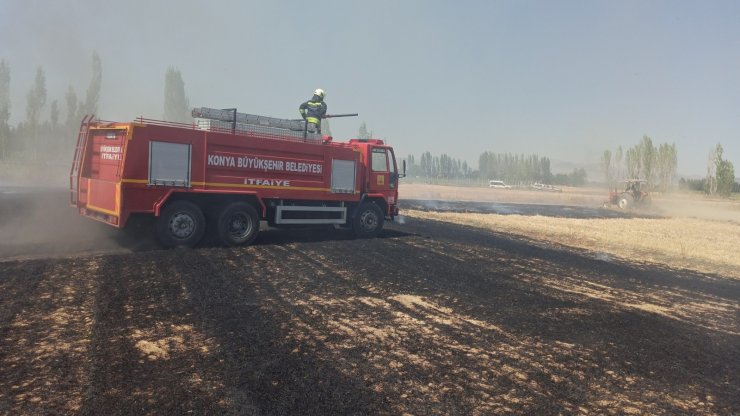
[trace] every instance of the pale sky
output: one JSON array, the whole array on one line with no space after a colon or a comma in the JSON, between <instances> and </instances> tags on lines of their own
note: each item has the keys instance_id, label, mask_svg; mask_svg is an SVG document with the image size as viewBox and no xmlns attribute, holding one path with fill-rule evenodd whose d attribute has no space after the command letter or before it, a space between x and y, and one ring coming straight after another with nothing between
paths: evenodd
<instances>
[{"instance_id":1,"label":"pale sky","mask_svg":"<svg viewBox=\"0 0 740 416\"><path fill-rule=\"evenodd\" d=\"M633 146L646 134L656 143L677 143L680 175L704 175L708 153L718 141L724 146L726 156L740 172L740 2L736 1L398 1L108 1L0 0L0 57L11 65L12 123L25 118L26 96L38 66L45 68L49 103L57 98L64 118L64 95L70 83L82 98L89 83L93 50L101 55L103 75L99 117L124 122L139 116L162 118L164 74L169 65L181 70L191 105L219 108L237 107L241 112L297 119L297 105L309 98L315 88L324 88L330 113L360 112L360 118L332 120L332 130L337 141L355 136L361 122L395 146L398 156L444 153L476 164L482 151L534 153L559 161L596 164L604 150Z\"/></svg>"}]
</instances>

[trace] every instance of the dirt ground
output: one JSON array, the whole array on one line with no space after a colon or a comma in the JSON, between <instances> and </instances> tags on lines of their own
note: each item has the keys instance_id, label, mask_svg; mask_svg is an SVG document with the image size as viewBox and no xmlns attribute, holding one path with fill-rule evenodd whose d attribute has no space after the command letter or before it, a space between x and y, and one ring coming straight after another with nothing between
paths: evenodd
<instances>
[{"instance_id":1,"label":"dirt ground","mask_svg":"<svg viewBox=\"0 0 740 416\"><path fill-rule=\"evenodd\" d=\"M110 232L105 226L78 218L72 209L63 206L64 193L4 194L0 203L0 414L232 414L236 415L337 414L485 415L490 414L736 414L740 412L740 283L720 275L621 261L604 262L581 250L539 244L520 237L463 226L408 218L405 224L389 224L379 239L357 240L341 230L265 230L254 246L239 248L204 247L193 250L161 250L146 233L133 237Z\"/></svg>"}]
</instances>

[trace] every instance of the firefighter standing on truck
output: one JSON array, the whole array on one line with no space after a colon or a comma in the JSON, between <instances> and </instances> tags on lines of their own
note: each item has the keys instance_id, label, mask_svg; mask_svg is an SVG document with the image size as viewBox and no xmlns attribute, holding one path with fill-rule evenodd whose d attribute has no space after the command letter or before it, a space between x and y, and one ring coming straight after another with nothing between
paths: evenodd
<instances>
[{"instance_id":1,"label":"firefighter standing on truck","mask_svg":"<svg viewBox=\"0 0 740 416\"><path fill-rule=\"evenodd\" d=\"M303 118L307 123L306 127L308 131L313 132L321 133L321 120L326 115L327 107L323 100L326 93L321 89L316 89L313 96L310 100L305 102L300 105L299 110Z\"/></svg>"}]
</instances>

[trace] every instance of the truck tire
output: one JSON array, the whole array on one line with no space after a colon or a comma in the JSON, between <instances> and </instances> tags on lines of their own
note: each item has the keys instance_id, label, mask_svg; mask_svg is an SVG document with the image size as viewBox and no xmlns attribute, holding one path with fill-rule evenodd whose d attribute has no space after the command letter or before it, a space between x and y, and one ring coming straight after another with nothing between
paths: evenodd
<instances>
[{"instance_id":1,"label":"truck tire","mask_svg":"<svg viewBox=\"0 0 740 416\"><path fill-rule=\"evenodd\" d=\"M382 211L375 203L369 202L364 202L358 206L352 219L352 228L355 235L359 238L372 238L377 236L383 228L384 218Z\"/></svg>"},{"instance_id":2,"label":"truck tire","mask_svg":"<svg viewBox=\"0 0 740 416\"><path fill-rule=\"evenodd\" d=\"M253 206L244 202L236 202L228 205L221 211L218 217L217 227L218 235L222 243L228 246L232 246L249 244L254 241L259 231L260 223L258 214Z\"/></svg>"},{"instance_id":3,"label":"truck tire","mask_svg":"<svg viewBox=\"0 0 740 416\"><path fill-rule=\"evenodd\" d=\"M624 193L618 196L617 205L618 205L620 209L624 209L624 210L632 208L632 207L634 203L634 199L632 195L628 193Z\"/></svg>"},{"instance_id":4,"label":"truck tire","mask_svg":"<svg viewBox=\"0 0 740 416\"><path fill-rule=\"evenodd\" d=\"M201 240L205 233L206 225L204 214L196 204L188 201L176 201L167 205L162 211L160 216L157 220L156 225L157 236L162 244L167 247L193 247Z\"/></svg>"}]
</instances>

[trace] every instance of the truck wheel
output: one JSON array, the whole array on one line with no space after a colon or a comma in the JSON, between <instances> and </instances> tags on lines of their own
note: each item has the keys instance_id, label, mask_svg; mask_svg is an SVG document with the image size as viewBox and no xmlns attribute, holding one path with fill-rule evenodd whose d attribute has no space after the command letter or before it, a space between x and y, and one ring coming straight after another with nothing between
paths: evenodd
<instances>
[{"instance_id":1,"label":"truck wheel","mask_svg":"<svg viewBox=\"0 0 740 416\"><path fill-rule=\"evenodd\" d=\"M626 209L624 210L631 208L634 202L634 200L633 196L627 193L626 193L619 195L618 201L618 205L620 209Z\"/></svg>"},{"instance_id":2,"label":"truck wheel","mask_svg":"<svg viewBox=\"0 0 740 416\"><path fill-rule=\"evenodd\" d=\"M166 206L157 220L156 227L158 237L161 243L167 247L194 247L202 238L205 232L206 225L205 218L200 208L194 203L187 201L175 201Z\"/></svg>"},{"instance_id":3,"label":"truck wheel","mask_svg":"<svg viewBox=\"0 0 740 416\"><path fill-rule=\"evenodd\" d=\"M218 218L218 235L223 244L229 246L233 246L251 243L256 237L258 233L260 224L259 217L254 207L248 203L242 202L235 202L225 207L221 212Z\"/></svg>"},{"instance_id":4,"label":"truck wheel","mask_svg":"<svg viewBox=\"0 0 740 416\"><path fill-rule=\"evenodd\" d=\"M352 228L355 235L359 238L372 238L378 235L383 228L384 218L383 214L378 206L371 202L364 202L358 207L352 220Z\"/></svg>"}]
</instances>

